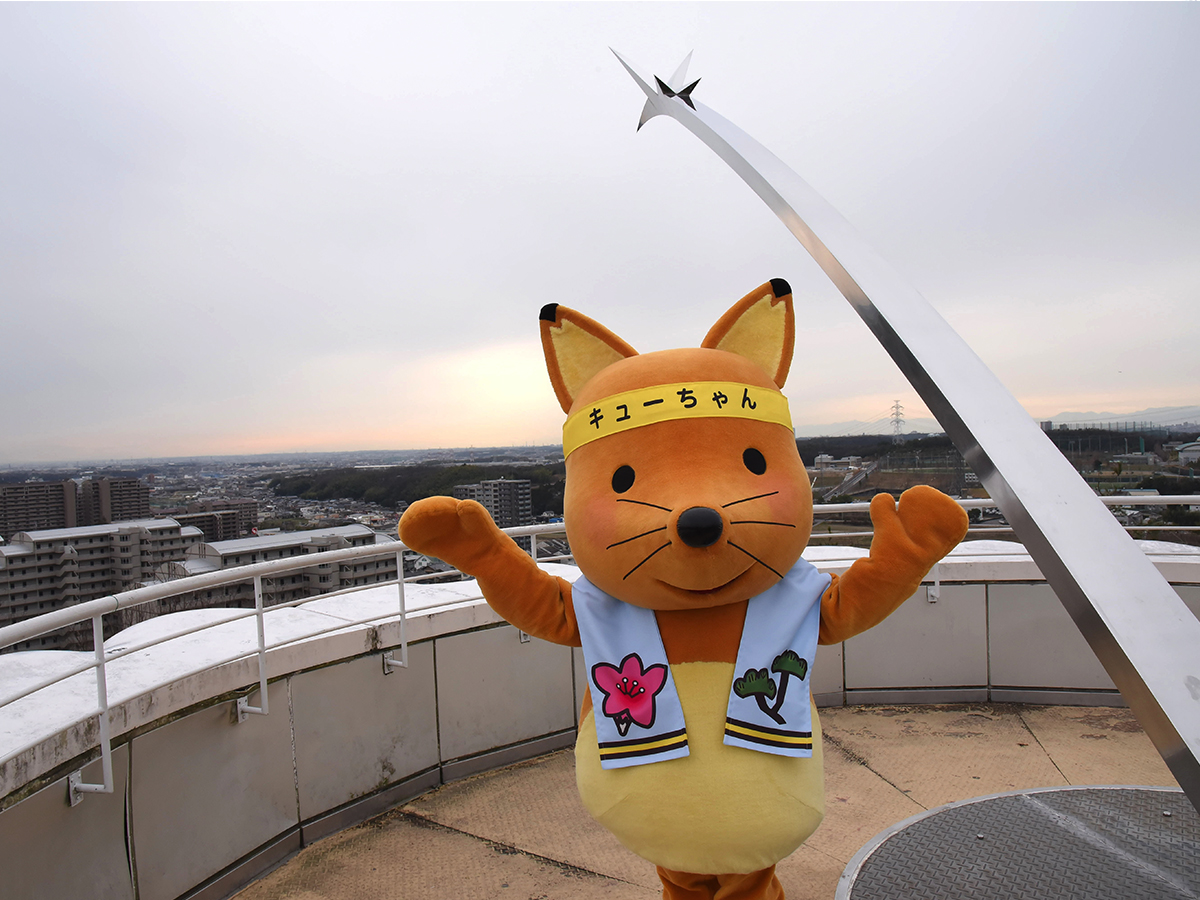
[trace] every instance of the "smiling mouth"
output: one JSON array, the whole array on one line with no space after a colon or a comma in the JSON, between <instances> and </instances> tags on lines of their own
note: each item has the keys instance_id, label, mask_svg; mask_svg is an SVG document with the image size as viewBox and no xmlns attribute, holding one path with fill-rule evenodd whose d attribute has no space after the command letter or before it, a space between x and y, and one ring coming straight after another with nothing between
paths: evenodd
<instances>
[{"instance_id":1,"label":"smiling mouth","mask_svg":"<svg viewBox=\"0 0 1200 900\"><path fill-rule=\"evenodd\" d=\"M717 594L733 585L749 571L751 567L745 570L726 582L713 588L707 589L689 589L678 586L662 580L658 579L659 583L669 588L686 594L690 596L697 596L701 597Z\"/></svg>"}]
</instances>

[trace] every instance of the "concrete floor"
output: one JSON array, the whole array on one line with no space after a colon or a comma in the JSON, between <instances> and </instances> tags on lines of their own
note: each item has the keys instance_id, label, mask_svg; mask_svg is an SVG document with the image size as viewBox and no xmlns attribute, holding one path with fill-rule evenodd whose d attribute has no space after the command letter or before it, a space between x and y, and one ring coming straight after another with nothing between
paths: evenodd
<instances>
[{"instance_id":1,"label":"concrete floor","mask_svg":"<svg viewBox=\"0 0 1200 900\"><path fill-rule=\"evenodd\" d=\"M338 900L367 897L539 900L610 898L648 900L662 895L653 866L625 850L585 812L576 796L573 753L567 750L444 786L397 810L312 845L238 895L239 900ZM829 708L821 711L826 745L826 817L821 827L800 850L778 865L779 874L789 900L832 899L839 875L853 854L876 833L909 816L952 801L1022 788L1088 784L1175 785L1166 767L1130 713L1126 709L997 705Z\"/></svg>"}]
</instances>

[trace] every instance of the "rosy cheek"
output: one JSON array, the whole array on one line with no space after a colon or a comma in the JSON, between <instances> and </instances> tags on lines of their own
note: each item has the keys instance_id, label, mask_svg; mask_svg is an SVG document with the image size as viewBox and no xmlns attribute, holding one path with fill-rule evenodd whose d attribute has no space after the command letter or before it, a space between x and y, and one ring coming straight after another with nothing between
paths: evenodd
<instances>
[{"instance_id":1,"label":"rosy cheek","mask_svg":"<svg viewBox=\"0 0 1200 900\"><path fill-rule=\"evenodd\" d=\"M807 518L811 516L811 503L810 494L794 481L782 480L770 486L770 490L778 490L777 494L767 499L772 517L775 521L797 523L802 518Z\"/></svg>"},{"instance_id":2,"label":"rosy cheek","mask_svg":"<svg viewBox=\"0 0 1200 900\"><path fill-rule=\"evenodd\" d=\"M617 530L616 505L609 497L599 498L576 497L568 495L565 505L565 517L568 527L568 537L573 550L578 554L589 554L601 551L616 540L614 536Z\"/></svg>"}]
</instances>

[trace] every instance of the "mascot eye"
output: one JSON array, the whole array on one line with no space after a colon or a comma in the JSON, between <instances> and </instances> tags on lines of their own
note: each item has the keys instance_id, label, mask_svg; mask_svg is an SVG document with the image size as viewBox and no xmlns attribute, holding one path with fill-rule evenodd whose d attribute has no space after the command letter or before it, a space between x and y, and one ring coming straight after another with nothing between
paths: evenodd
<instances>
[{"instance_id":1,"label":"mascot eye","mask_svg":"<svg viewBox=\"0 0 1200 900\"><path fill-rule=\"evenodd\" d=\"M758 450L754 448L747 448L743 454L743 462L746 468L755 475L761 475L765 473L767 466L766 461L762 453Z\"/></svg>"},{"instance_id":2,"label":"mascot eye","mask_svg":"<svg viewBox=\"0 0 1200 900\"><path fill-rule=\"evenodd\" d=\"M615 492L619 493L623 493L629 490L632 486L636 477L634 469L627 465L623 465L614 472L612 479L612 487Z\"/></svg>"}]
</instances>

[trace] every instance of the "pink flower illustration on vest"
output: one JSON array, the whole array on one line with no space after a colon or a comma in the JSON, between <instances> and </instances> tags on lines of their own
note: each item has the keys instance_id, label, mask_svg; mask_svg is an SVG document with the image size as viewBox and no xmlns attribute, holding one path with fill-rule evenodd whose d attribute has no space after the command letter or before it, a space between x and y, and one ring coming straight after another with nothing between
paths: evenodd
<instances>
[{"instance_id":1,"label":"pink flower illustration on vest","mask_svg":"<svg viewBox=\"0 0 1200 900\"><path fill-rule=\"evenodd\" d=\"M645 669L639 656L633 652L624 658L619 668L607 663L597 663L592 670L593 683L606 695L602 707L603 714L613 720L621 736L627 735L631 722L648 729L653 725L655 717L655 697L664 687L668 668L662 664L654 664Z\"/></svg>"}]
</instances>

